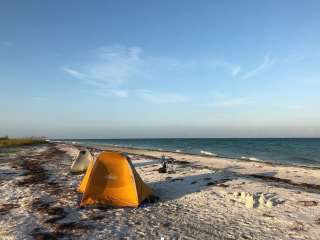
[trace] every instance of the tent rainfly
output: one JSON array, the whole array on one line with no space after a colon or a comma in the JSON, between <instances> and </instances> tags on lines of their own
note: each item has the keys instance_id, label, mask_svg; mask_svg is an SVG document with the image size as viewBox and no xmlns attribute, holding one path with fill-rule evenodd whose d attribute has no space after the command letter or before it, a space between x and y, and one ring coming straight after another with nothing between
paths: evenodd
<instances>
[{"instance_id":1,"label":"tent rainfly","mask_svg":"<svg viewBox=\"0 0 320 240\"><path fill-rule=\"evenodd\" d=\"M142 202L153 194L152 189L146 185L136 171L129 157L117 152L102 152L94 162L91 162L83 179L78 189L79 192L83 192L83 197L80 206L102 204L119 207L138 207Z\"/></svg>"}]
</instances>

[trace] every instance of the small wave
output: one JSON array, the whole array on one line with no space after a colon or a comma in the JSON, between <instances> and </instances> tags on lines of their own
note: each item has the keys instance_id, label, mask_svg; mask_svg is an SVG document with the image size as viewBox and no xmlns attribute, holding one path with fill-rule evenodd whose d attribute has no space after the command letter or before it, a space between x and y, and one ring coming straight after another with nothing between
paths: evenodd
<instances>
[{"instance_id":1,"label":"small wave","mask_svg":"<svg viewBox=\"0 0 320 240\"><path fill-rule=\"evenodd\" d=\"M240 158L244 160L257 161L263 161L259 159L254 157L249 157L243 156Z\"/></svg>"},{"instance_id":2,"label":"small wave","mask_svg":"<svg viewBox=\"0 0 320 240\"><path fill-rule=\"evenodd\" d=\"M180 149L176 149L175 152L180 153L182 151Z\"/></svg>"},{"instance_id":3,"label":"small wave","mask_svg":"<svg viewBox=\"0 0 320 240\"><path fill-rule=\"evenodd\" d=\"M72 144L77 144L79 142L72 141Z\"/></svg>"},{"instance_id":4,"label":"small wave","mask_svg":"<svg viewBox=\"0 0 320 240\"><path fill-rule=\"evenodd\" d=\"M205 151L201 150L200 153L204 155L215 156L217 155L211 152L207 151Z\"/></svg>"}]
</instances>

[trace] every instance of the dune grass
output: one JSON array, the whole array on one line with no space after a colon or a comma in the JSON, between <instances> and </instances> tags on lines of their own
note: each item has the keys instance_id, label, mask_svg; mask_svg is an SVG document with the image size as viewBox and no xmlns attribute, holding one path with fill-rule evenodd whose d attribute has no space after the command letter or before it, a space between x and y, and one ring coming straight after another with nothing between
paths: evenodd
<instances>
[{"instance_id":1,"label":"dune grass","mask_svg":"<svg viewBox=\"0 0 320 240\"><path fill-rule=\"evenodd\" d=\"M14 147L19 146L30 145L41 144L47 142L43 139L29 138L13 138L11 139L0 139L0 148L5 147Z\"/></svg>"}]
</instances>

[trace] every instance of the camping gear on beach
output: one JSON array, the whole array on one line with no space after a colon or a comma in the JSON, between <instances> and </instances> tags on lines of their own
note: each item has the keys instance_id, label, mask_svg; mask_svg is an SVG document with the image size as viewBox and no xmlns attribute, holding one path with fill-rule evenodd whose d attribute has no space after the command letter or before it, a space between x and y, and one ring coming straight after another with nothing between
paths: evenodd
<instances>
[{"instance_id":1,"label":"camping gear on beach","mask_svg":"<svg viewBox=\"0 0 320 240\"><path fill-rule=\"evenodd\" d=\"M119 207L138 207L143 201L152 196L153 192L151 188L146 185L136 171L129 157L117 152L109 152L105 151L100 154L94 163L90 164L84 177L78 189L79 192L83 192L83 197L80 205L82 206L100 204L104 204Z\"/></svg>"},{"instance_id":2,"label":"camping gear on beach","mask_svg":"<svg viewBox=\"0 0 320 240\"><path fill-rule=\"evenodd\" d=\"M163 154L161 158L162 162L162 167L158 169L158 172L161 173L175 173L174 159L172 158L168 158L165 156Z\"/></svg>"},{"instance_id":3,"label":"camping gear on beach","mask_svg":"<svg viewBox=\"0 0 320 240\"><path fill-rule=\"evenodd\" d=\"M71 166L71 172L74 173L81 173L87 170L89 163L93 161L93 158L90 152L91 151L85 150L81 150L78 155L76 159L74 161Z\"/></svg>"}]
</instances>

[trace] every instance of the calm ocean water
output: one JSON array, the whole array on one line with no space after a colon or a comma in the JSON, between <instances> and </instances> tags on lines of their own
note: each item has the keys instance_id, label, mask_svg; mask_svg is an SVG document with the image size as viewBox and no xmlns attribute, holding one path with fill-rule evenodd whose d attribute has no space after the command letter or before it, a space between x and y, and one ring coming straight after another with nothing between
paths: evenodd
<instances>
[{"instance_id":1,"label":"calm ocean water","mask_svg":"<svg viewBox=\"0 0 320 240\"><path fill-rule=\"evenodd\" d=\"M79 140L81 139L68 140L64 140L92 146L107 146L114 145L128 147L155 149L160 149L170 151L179 151L188 153L208 155L216 155L220 156L240 159L255 160L276 163L301 165L310 166L316 166L320 167L320 138L304 139L301 138L265 139L212 139L204 138L206 139L91 139Z\"/></svg>"}]
</instances>

